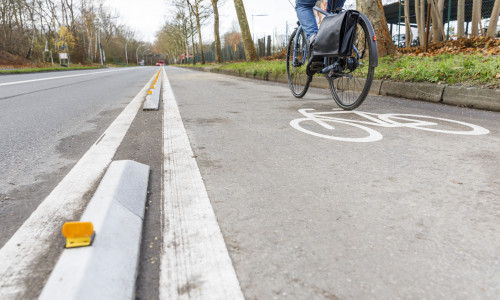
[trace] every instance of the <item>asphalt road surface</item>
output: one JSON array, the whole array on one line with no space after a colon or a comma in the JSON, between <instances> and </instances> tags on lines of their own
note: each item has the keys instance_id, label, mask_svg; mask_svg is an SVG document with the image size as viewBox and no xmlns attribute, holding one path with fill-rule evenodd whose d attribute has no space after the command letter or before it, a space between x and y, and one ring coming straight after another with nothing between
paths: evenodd
<instances>
[{"instance_id":1,"label":"asphalt road surface","mask_svg":"<svg viewBox=\"0 0 500 300\"><path fill-rule=\"evenodd\" d=\"M20 75L0 75L0 217L1 221L0 246L4 245L8 239L96 140L144 85L156 68L115 69L57 72Z\"/></svg>"},{"instance_id":2,"label":"asphalt road surface","mask_svg":"<svg viewBox=\"0 0 500 300\"><path fill-rule=\"evenodd\" d=\"M370 96L356 112L340 112L326 90L312 88L303 99L294 99L286 85L167 67L168 78L243 295L248 299L413 299L418 298L495 299L500 292L500 237L499 233L500 165L500 114L496 113L381 96ZM85 76L5 86L1 83L26 80L9 76L0 77L0 228L0 247L4 244L28 216L150 78L157 68L138 68ZM161 225L165 218L162 213L162 111L139 112L114 159L134 159L152 167L137 286L137 299L157 299L161 288L160 277Z\"/></svg>"}]
</instances>

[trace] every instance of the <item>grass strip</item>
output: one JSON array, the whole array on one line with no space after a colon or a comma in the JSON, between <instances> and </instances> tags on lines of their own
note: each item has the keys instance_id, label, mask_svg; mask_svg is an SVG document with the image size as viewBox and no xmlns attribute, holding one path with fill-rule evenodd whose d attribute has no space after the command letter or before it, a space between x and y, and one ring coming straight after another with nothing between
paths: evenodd
<instances>
[{"instance_id":1,"label":"grass strip","mask_svg":"<svg viewBox=\"0 0 500 300\"><path fill-rule=\"evenodd\" d=\"M47 72L65 71L74 70L82 70L95 69L99 69L103 67L99 66L77 66L75 67L59 67L37 68L26 68L7 70L0 70L0 74L21 74L28 73Z\"/></svg>"}]
</instances>

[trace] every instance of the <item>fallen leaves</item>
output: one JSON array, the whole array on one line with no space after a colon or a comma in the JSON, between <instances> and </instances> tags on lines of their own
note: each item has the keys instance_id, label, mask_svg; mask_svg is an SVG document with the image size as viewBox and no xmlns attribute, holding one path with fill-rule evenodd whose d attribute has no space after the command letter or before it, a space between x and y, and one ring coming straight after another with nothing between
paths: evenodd
<instances>
[{"instance_id":1,"label":"fallen leaves","mask_svg":"<svg viewBox=\"0 0 500 300\"><path fill-rule=\"evenodd\" d=\"M423 46L418 47L402 48L398 49L402 54L412 56L434 56L445 53L450 54L471 54L478 53L489 56L500 55L500 39L495 39L488 37L473 37L469 38L462 38L430 44L428 47L428 51L426 53Z\"/></svg>"}]
</instances>

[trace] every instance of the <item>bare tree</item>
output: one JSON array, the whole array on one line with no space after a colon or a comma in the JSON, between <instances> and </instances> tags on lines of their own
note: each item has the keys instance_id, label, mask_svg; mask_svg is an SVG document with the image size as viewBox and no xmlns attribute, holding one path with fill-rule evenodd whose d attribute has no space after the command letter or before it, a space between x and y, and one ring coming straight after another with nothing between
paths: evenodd
<instances>
[{"instance_id":1,"label":"bare tree","mask_svg":"<svg viewBox=\"0 0 500 300\"><path fill-rule=\"evenodd\" d=\"M464 15L465 17L465 0L458 0L457 13L457 37L464 37L465 35L464 26L465 20Z\"/></svg>"},{"instance_id":2,"label":"bare tree","mask_svg":"<svg viewBox=\"0 0 500 300\"><path fill-rule=\"evenodd\" d=\"M186 0L189 7L191 13L195 18L196 25L198 36L199 46L198 46L201 57L201 64L205 64L205 61L202 38L201 29L202 22L207 19L210 15L211 11L209 8L209 4L204 0Z\"/></svg>"},{"instance_id":3,"label":"bare tree","mask_svg":"<svg viewBox=\"0 0 500 300\"><path fill-rule=\"evenodd\" d=\"M412 36L412 34L410 22L410 0L405 0L404 3L405 26L405 45L407 48L411 46Z\"/></svg>"},{"instance_id":4,"label":"bare tree","mask_svg":"<svg viewBox=\"0 0 500 300\"><path fill-rule=\"evenodd\" d=\"M436 0L428 0L428 2L430 2L432 9L431 7L432 31L432 38L433 42L441 41L444 37L444 30L442 16L442 12L440 15L439 10L439 6Z\"/></svg>"},{"instance_id":5,"label":"bare tree","mask_svg":"<svg viewBox=\"0 0 500 300\"><path fill-rule=\"evenodd\" d=\"M500 0L495 0L494 7L493 7L487 32L487 36L494 37L495 37L497 28L499 13L500 15Z\"/></svg>"},{"instance_id":6,"label":"bare tree","mask_svg":"<svg viewBox=\"0 0 500 300\"><path fill-rule=\"evenodd\" d=\"M420 2L424 0L414 0L415 11L418 34L418 37L421 45L423 45L423 41L422 39L424 36L424 21L422 21L421 12L420 6L425 5L425 1L422 5Z\"/></svg>"},{"instance_id":7,"label":"bare tree","mask_svg":"<svg viewBox=\"0 0 500 300\"><path fill-rule=\"evenodd\" d=\"M219 28L219 19L218 6L219 0L211 0L212 5L213 9L214 21L214 29L215 49L215 59L216 63L222 63L222 50L220 37Z\"/></svg>"},{"instance_id":8,"label":"bare tree","mask_svg":"<svg viewBox=\"0 0 500 300\"><path fill-rule=\"evenodd\" d=\"M480 11L481 0L473 0L472 20L471 23L471 36L478 36L479 34Z\"/></svg>"},{"instance_id":9,"label":"bare tree","mask_svg":"<svg viewBox=\"0 0 500 300\"><path fill-rule=\"evenodd\" d=\"M243 2L242 0L234 0L234 3L239 23L242 36L246 59L248 61L257 61L257 56L255 48L252 39Z\"/></svg>"}]
</instances>

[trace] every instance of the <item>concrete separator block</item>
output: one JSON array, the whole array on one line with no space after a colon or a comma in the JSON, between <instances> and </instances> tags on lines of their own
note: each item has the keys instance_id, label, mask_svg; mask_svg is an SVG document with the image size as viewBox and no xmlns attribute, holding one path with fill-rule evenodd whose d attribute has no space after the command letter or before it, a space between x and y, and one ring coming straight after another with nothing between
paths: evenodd
<instances>
[{"instance_id":1,"label":"concrete separator block","mask_svg":"<svg viewBox=\"0 0 500 300\"><path fill-rule=\"evenodd\" d=\"M500 89L487 89L468 87L447 86L444 91L443 98L443 103L448 104L473 108L496 111L500 111Z\"/></svg>"},{"instance_id":2,"label":"concrete separator block","mask_svg":"<svg viewBox=\"0 0 500 300\"><path fill-rule=\"evenodd\" d=\"M419 100L434 102L441 102L444 89L446 85L427 83L407 83L403 82L383 81L380 90L380 94L383 95Z\"/></svg>"},{"instance_id":3,"label":"concrete separator block","mask_svg":"<svg viewBox=\"0 0 500 300\"><path fill-rule=\"evenodd\" d=\"M92 222L96 233L95 239L92 245L88 247L65 249L50 276L39 298L41 300L74 299L135 299L135 289L146 198L149 176L149 166L132 161L126 160L112 162L109 167L80 220Z\"/></svg>"},{"instance_id":4,"label":"concrete separator block","mask_svg":"<svg viewBox=\"0 0 500 300\"><path fill-rule=\"evenodd\" d=\"M161 75L162 77L161 73L157 82L156 86L151 95L147 95L143 106L143 110L157 110L159 109L161 85Z\"/></svg>"}]
</instances>

